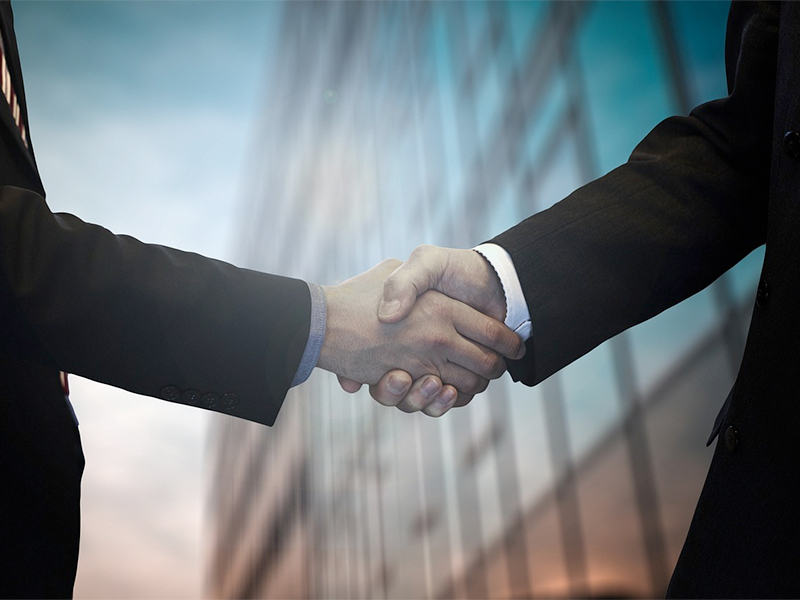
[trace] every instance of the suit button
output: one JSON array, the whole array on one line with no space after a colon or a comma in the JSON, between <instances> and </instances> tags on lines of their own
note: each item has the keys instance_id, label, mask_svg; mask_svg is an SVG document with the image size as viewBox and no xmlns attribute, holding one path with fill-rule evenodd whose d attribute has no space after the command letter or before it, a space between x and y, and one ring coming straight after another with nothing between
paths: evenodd
<instances>
[{"instance_id":1,"label":"suit button","mask_svg":"<svg viewBox=\"0 0 800 600\"><path fill-rule=\"evenodd\" d=\"M736 430L733 426L729 426L726 430L724 434L724 443L726 448L728 452L734 452L737 446L738 439L738 435Z\"/></svg>"},{"instance_id":2,"label":"suit button","mask_svg":"<svg viewBox=\"0 0 800 600\"><path fill-rule=\"evenodd\" d=\"M770 295L769 290L769 286L766 280L762 279L759 284L757 291L756 300L756 305L761 308L764 308L768 304Z\"/></svg>"},{"instance_id":3,"label":"suit button","mask_svg":"<svg viewBox=\"0 0 800 600\"><path fill-rule=\"evenodd\" d=\"M222 408L226 410L230 410L234 408L238 403L238 396L232 393L228 393L223 395L221 399L221 404Z\"/></svg>"},{"instance_id":4,"label":"suit button","mask_svg":"<svg viewBox=\"0 0 800 600\"><path fill-rule=\"evenodd\" d=\"M174 401L178 399L181 394L179 389L175 386L166 386L161 389L161 395L163 399L170 401Z\"/></svg>"},{"instance_id":5,"label":"suit button","mask_svg":"<svg viewBox=\"0 0 800 600\"><path fill-rule=\"evenodd\" d=\"M182 401L188 404L196 404L200 399L200 393L194 390L186 390L181 396Z\"/></svg>"},{"instance_id":6,"label":"suit button","mask_svg":"<svg viewBox=\"0 0 800 600\"><path fill-rule=\"evenodd\" d=\"M800 134L796 131L789 131L785 133L783 140L783 148L786 155L793 159L796 159L800 157Z\"/></svg>"},{"instance_id":7,"label":"suit button","mask_svg":"<svg viewBox=\"0 0 800 600\"><path fill-rule=\"evenodd\" d=\"M212 408L216 406L218 402L218 396L213 393L209 393L204 395L201 399L201 404L208 408Z\"/></svg>"}]
</instances>

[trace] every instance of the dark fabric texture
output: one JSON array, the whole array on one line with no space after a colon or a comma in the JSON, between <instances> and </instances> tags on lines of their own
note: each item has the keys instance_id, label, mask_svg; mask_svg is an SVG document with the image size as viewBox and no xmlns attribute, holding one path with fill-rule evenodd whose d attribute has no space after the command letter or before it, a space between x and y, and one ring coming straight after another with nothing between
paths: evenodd
<instances>
[{"instance_id":1,"label":"dark fabric texture","mask_svg":"<svg viewBox=\"0 0 800 600\"><path fill-rule=\"evenodd\" d=\"M0 598L71 598L78 557L80 521L80 481L84 463L78 431L64 398L57 371L34 362L21 360L9 355L1 355L0 364Z\"/></svg>"},{"instance_id":2,"label":"dark fabric texture","mask_svg":"<svg viewBox=\"0 0 800 600\"><path fill-rule=\"evenodd\" d=\"M513 377L533 386L609 338L649 318L706 287L754 248L767 244L758 302L755 308L740 371L717 430L730 433L736 441L731 452L720 433L712 464L668 592L671 597L800 597L800 521L796 506L800 455L794 431L800 420L800 318L800 154L787 147L783 136L800 128L800 3L734 2L730 11L726 43L727 97L698 107L690 115L662 121L641 143L624 165L494 239L510 253L519 274L533 322L525 359L509 364Z\"/></svg>"},{"instance_id":3,"label":"dark fabric texture","mask_svg":"<svg viewBox=\"0 0 800 600\"><path fill-rule=\"evenodd\" d=\"M71 373L139 393L207 408L272 425L295 373L308 338L310 319L310 296L306 282L251 271L189 253L144 243L83 222L71 215L51 213L40 195L22 188L0 187L0 311L7 326L0 333L0 348Z\"/></svg>"}]
</instances>

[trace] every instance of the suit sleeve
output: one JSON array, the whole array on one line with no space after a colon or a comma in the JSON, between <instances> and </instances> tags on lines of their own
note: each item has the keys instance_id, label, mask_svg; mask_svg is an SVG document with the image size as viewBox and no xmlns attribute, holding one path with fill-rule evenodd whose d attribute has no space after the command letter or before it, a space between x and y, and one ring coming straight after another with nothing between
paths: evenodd
<instances>
[{"instance_id":1,"label":"suit sleeve","mask_svg":"<svg viewBox=\"0 0 800 600\"><path fill-rule=\"evenodd\" d=\"M729 17L726 45L726 62L729 96L698 107L687 117L671 118L661 123L639 144L626 164L580 189L561 202L492 239L510 253L520 279L532 319L532 334L525 359L510 363L509 370L515 379L533 386L613 336L649 318L704 288L766 239L777 53L779 7L775 4L734 2Z\"/></svg>"},{"instance_id":2,"label":"suit sleeve","mask_svg":"<svg viewBox=\"0 0 800 600\"><path fill-rule=\"evenodd\" d=\"M310 298L306 282L251 271L189 253L143 243L84 222L71 215L51 213L40 194L17 187L0 187L0 313L5 321L0 328L0 352L28 357L71 373L138 393L215 410L269 425L273 424L299 363L309 336Z\"/></svg>"}]
</instances>

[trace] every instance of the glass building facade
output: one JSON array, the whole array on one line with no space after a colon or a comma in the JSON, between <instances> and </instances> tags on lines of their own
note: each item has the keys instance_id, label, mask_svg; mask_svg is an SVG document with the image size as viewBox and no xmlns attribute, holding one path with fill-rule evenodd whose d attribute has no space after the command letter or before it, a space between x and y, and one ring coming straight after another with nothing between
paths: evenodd
<instances>
[{"instance_id":1,"label":"glass building facade","mask_svg":"<svg viewBox=\"0 0 800 600\"><path fill-rule=\"evenodd\" d=\"M705 442L738 367L763 252L756 251L705 291L607 342L533 389L514 383L506 375L468 405L437 420L380 407L365 391L345 395L331 374L319 371L289 395L273 429L218 415L211 426L207 595L232 598L434 598L649 597L663 594L685 537L712 453ZM366 270L385 257L405 258L420 243L466 248L481 243L625 161L636 143L664 118L726 93L723 56L727 3L719 2L287 2L277 13L265 68L263 119L254 139L242 203L240 262L248 267L332 284Z\"/></svg>"}]
</instances>

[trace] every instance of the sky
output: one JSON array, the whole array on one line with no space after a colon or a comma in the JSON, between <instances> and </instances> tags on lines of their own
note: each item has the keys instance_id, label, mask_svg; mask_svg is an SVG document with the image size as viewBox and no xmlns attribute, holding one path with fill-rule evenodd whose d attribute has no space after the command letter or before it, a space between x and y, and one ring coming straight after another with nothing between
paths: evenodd
<instances>
[{"instance_id":1,"label":"sky","mask_svg":"<svg viewBox=\"0 0 800 600\"><path fill-rule=\"evenodd\" d=\"M22 2L13 3L29 110L30 134L51 210L76 214L82 219L140 239L232 261L244 163L266 89L264 73L266 48L281 6L262 2ZM203 475L207 415L202 411L135 395L73 376L71 398L78 416L87 463L83 482L81 551L75 598L196 598L202 595L205 551L202 522L206 482Z\"/></svg>"}]
</instances>

